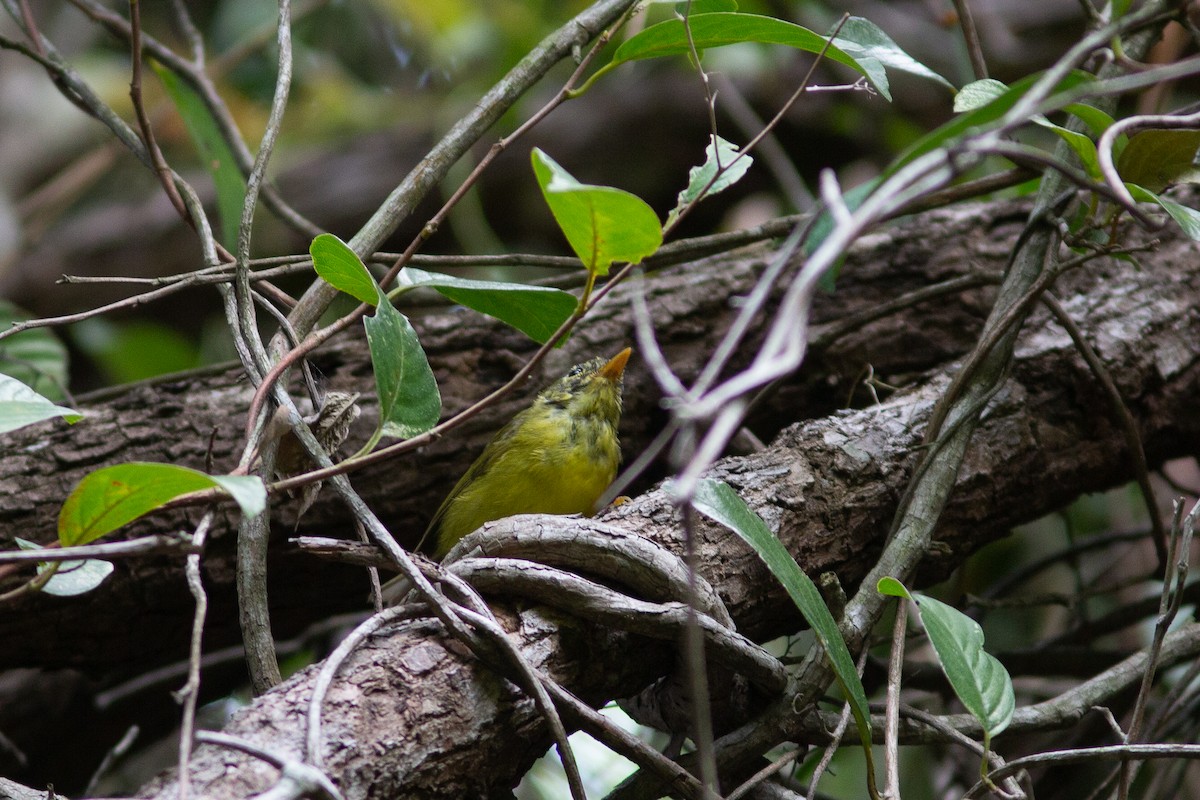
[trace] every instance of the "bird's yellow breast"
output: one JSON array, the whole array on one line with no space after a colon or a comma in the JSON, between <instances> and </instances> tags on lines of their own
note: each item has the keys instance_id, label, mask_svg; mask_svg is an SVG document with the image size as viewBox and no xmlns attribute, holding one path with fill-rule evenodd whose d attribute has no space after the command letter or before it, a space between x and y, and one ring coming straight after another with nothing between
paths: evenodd
<instances>
[{"instance_id":1,"label":"bird's yellow breast","mask_svg":"<svg viewBox=\"0 0 1200 800\"><path fill-rule=\"evenodd\" d=\"M485 452L480 460L488 462L478 475L467 476L466 484L449 500L437 531L437 556L441 557L462 537L488 521L523 513L570 514L593 514L599 498L615 477L620 458L618 439L614 425L603 417L572 414L564 409L541 407L527 411L507 435L488 446L496 452Z\"/></svg>"}]
</instances>

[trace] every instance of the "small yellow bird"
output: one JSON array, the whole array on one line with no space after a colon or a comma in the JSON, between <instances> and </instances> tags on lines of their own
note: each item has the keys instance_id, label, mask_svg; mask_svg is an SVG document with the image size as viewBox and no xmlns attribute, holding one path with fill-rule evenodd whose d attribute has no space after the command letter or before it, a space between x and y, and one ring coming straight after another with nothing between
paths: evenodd
<instances>
[{"instance_id":1,"label":"small yellow bird","mask_svg":"<svg viewBox=\"0 0 1200 800\"><path fill-rule=\"evenodd\" d=\"M493 438L447 496L432 519L417 549L429 541L433 543L433 556L440 560L461 538L491 520L524 513L567 514L594 514L597 501L615 478L620 459L618 430L622 401L623 372L632 351L628 347L610 359L596 358L573 367L567 374L540 392L530 407L517 414Z\"/></svg>"}]
</instances>

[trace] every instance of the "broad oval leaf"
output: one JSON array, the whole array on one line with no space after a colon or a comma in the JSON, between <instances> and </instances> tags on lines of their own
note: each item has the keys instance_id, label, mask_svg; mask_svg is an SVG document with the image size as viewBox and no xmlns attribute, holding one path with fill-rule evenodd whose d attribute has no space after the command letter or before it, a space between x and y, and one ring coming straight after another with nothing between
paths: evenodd
<instances>
[{"instance_id":1,"label":"broad oval leaf","mask_svg":"<svg viewBox=\"0 0 1200 800\"><path fill-rule=\"evenodd\" d=\"M582 184L541 150L534 147L531 158L537 181L557 223L574 251L589 272L601 276L606 275L614 262L636 263L657 250L662 241L662 229L652 208L635 195L615 188Z\"/></svg>"},{"instance_id":2,"label":"broad oval leaf","mask_svg":"<svg viewBox=\"0 0 1200 800\"><path fill-rule=\"evenodd\" d=\"M59 514L58 539L63 546L86 544L109 533L182 495L214 488L228 491L229 476L223 476L221 480L199 471L177 465L160 463L132 462L100 469L85 476L67 498ZM230 493L246 516L255 516L265 508L266 492L259 478L242 476L235 480L236 493Z\"/></svg>"},{"instance_id":3,"label":"broad oval leaf","mask_svg":"<svg viewBox=\"0 0 1200 800\"><path fill-rule=\"evenodd\" d=\"M983 649L984 633L975 621L951 606L919 593L911 593L895 578L882 578L876 588L882 593L914 600L924 627L945 674L956 694L968 711L979 720L989 740L1010 725L1015 708L1015 696L1010 676L1000 662Z\"/></svg>"},{"instance_id":4,"label":"broad oval leaf","mask_svg":"<svg viewBox=\"0 0 1200 800\"><path fill-rule=\"evenodd\" d=\"M495 318L521 331L539 343L545 343L549 338L575 310L579 300L569 293L555 288L511 283L475 280L428 272L408 266L401 274L400 280L408 285L431 287L454 302Z\"/></svg>"},{"instance_id":5,"label":"broad oval leaf","mask_svg":"<svg viewBox=\"0 0 1200 800\"><path fill-rule=\"evenodd\" d=\"M310 246L310 254L317 274L335 288L350 295L361 302L374 306L379 303L380 289L358 255L345 243L333 234L323 233L314 238Z\"/></svg>"},{"instance_id":6,"label":"broad oval leaf","mask_svg":"<svg viewBox=\"0 0 1200 800\"><path fill-rule=\"evenodd\" d=\"M1142 131L1132 136L1123 150L1116 165L1118 172L1123 179L1156 193L1176 183L1195 182L1200 173L1193 163L1200 145L1200 130L1182 129L1155 129Z\"/></svg>"},{"instance_id":7,"label":"broad oval leaf","mask_svg":"<svg viewBox=\"0 0 1200 800\"><path fill-rule=\"evenodd\" d=\"M0 373L0 434L56 417L62 417L69 423L73 423L82 418L82 414L76 410L55 404L15 378Z\"/></svg>"},{"instance_id":8,"label":"broad oval leaf","mask_svg":"<svg viewBox=\"0 0 1200 800\"><path fill-rule=\"evenodd\" d=\"M381 294L375 314L363 319L375 374L380 411L381 429L384 435L400 438L410 438L431 429L439 421L441 410L440 392L424 351L408 319L396 309L386 297Z\"/></svg>"},{"instance_id":9,"label":"broad oval leaf","mask_svg":"<svg viewBox=\"0 0 1200 800\"><path fill-rule=\"evenodd\" d=\"M766 524L731 487L722 481L703 479L698 482L693 504L698 511L732 530L752 548L787 592L809 625L828 656L836 678L850 704L868 762L868 769L872 774L870 714L865 693L852 658L837 626L817 588Z\"/></svg>"}]
</instances>

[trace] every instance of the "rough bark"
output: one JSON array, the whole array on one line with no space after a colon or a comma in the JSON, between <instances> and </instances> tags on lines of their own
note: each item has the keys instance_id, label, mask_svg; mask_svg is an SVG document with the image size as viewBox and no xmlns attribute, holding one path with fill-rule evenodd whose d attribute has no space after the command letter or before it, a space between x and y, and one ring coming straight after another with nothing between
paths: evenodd
<instances>
[{"instance_id":1,"label":"rough bark","mask_svg":"<svg viewBox=\"0 0 1200 800\"><path fill-rule=\"evenodd\" d=\"M811 357L800 375L758 408L750 426L766 438L792 422L764 453L728 458L716 471L760 512L809 572L835 570L845 585L855 583L876 553L913 461L924 418L947 379L937 365L968 347L987 303L987 291L973 291L870 324ZM348 796L476 795L510 785L546 741L527 700L418 626L379 640L355 656L328 708L327 766ZM941 547L927 559L926 580L942 575L984 543L1082 493L1129 480L1130 466L1115 417L1065 335L1040 313L1023 336L1012 380L995 400L970 451L940 530ZM1138 270L1123 262L1097 261L1061 281L1056 293L1106 362L1141 430L1152 462L1195 451L1200 432L1193 401L1200 379L1200 274L1193 245L1168 232ZM216 469L230 462L247 393L230 373L136 388L96 405L83 428L31 431L9 449L0 470L0 520L10 531L50 531L62 496L84 472L104 463L139 458L202 465L212 430ZM90 603L41 597L21 602L0 620L0 638L24 644L0 651L2 665L68 665L115 672L181 657L184 622L191 614L176 563L126 564ZM823 325L912 289L971 270L1000 270L1021 223L1021 208L977 207L931 214L863 241L849 262L834 296L821 298L818 317ZM535 609L519 609L509 618L532 659L593 702L631 693L672 666L668 650L605 634ZM647 282L650 306L669 361L686 377L703 364L729 319L732 298L748 290L767 253L757 251L666 270ZM401 539L417 533L433 504L518 398L416 457L354 478ZM430 314L417 323L451 409L500 382L532 347L514 334L455 311ZM752 554L723 530L703 524L702 572L722 594L741 631L757 639L796 629L794 614ZM340 607L361 607L365 583L356 570L319 564L292 554L271 564L277 631L282 636ZM243 712L230 731L278 750L295 750L311 673L305 671ZM588 354L615 351L631 337L623 295L619 292L546 368L552 374ZM270 768L225 769L243 758L204 749L194 772L202 796L241 796L274 780ZM234 641L229 536L216 538L204 562L214 599L207 645ZM651 491L603 519L678 548L677 526L664 496ZM623 432L627 452L636 452L658 422L652 381L638 368L630 375ZM830 414L868 362L885 381L913 386L878 406ZM323 357L321 367L335 385L370 386L369 372L354 348L346 344ZM338 504L325 500L301 522L300 532L336 533L343 522ZM602 523L558 521L549 524L587 527Z\"/></svg>"}]
</instances>

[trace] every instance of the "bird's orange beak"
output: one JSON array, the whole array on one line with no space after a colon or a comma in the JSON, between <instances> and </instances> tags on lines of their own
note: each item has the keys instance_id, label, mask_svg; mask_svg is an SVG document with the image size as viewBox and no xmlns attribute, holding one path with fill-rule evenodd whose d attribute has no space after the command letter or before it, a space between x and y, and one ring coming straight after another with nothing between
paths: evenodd
<instances>
[{"instance_id":1,"label":"bird's orange beak","mask_svg":"<svg viewBox=\"0 0 1200 800\"><path fill-rule=\"evenodd\" d=\"M631 348L627 347L609 360L597 373L610 381L615 382L620 380L628 360L632 352Z\"/></svg>"}]
</instances>

